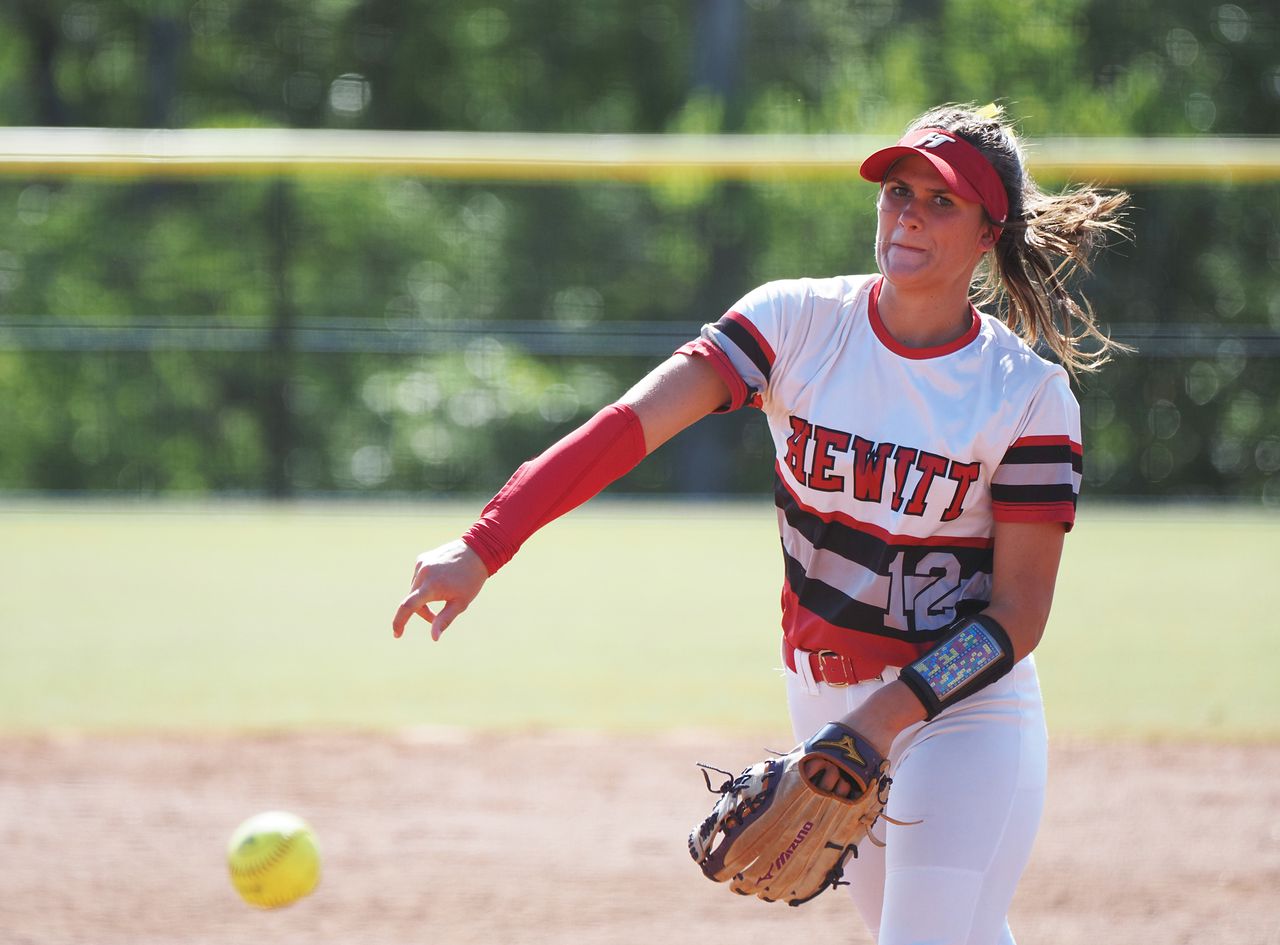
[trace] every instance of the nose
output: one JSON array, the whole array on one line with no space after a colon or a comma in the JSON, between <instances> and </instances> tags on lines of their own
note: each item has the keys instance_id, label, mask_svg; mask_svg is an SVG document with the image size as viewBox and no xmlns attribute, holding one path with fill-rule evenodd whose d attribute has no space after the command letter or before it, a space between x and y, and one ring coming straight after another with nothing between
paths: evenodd
<instances>
[{"instance_id":1,"label":"nose","mask_svg":"<svg viewBox=\"0 0 1280 945\"><path fill-rule=\"evenodd\" d=\"M923 218L918 206L918 201L913 198L904 200L899 210L898 218L901 225L910 230L919 230L923 224Z\"/></svg>"}]
</instances>

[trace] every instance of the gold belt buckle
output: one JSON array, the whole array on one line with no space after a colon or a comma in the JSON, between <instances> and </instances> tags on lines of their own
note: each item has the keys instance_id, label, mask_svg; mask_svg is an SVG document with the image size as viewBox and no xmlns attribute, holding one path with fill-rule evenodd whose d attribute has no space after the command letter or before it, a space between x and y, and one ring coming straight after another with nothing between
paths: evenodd
<instances>
[{"instance_id":1,"label":"gold belt buckle","mask_svg":"<svg viewBox=\"0 0 1280 945\"><path fill-rule=\"evenodd\" d=\"M820 666L823 659L828 656L841 660L845 659L839 653L829 650L821 650L816 653ZM842 688L849 687L853 683L847 682L834 682L825 678L825 671L823 680L828 685L834 688Z\"/></svg>"}]
</instances>

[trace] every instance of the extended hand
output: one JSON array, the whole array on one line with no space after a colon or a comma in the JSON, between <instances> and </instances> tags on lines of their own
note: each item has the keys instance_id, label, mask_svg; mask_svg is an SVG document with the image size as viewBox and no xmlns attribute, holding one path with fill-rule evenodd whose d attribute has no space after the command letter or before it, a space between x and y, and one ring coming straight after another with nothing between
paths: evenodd
<instances>
[{"instance_id":1,"label":"extended hand","mask_svg":"<svg viewBox=\"0 0 1280 945\"><path fill-rule=\"evenodd\" d=\"M412 614L417 613L432 625L432 640L437 640L454 619L466 609L479 593L489 575L479 557L461 540L455 540L418 556L415 563L411 592L403 599L392 621L395 638L401 637ZM431 602L443 602L437 613L427 605Z\"/></svg>"}]
</instances>

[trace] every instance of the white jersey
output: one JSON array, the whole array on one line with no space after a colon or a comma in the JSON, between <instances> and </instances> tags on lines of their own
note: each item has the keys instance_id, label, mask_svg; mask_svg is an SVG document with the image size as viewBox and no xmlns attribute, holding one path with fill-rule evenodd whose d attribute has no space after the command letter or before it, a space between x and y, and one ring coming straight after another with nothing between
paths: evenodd
<instances>
[{"instance_id":1,"label":"white jersey","mask_svg":"<svg viewBox=\"0 0 1280 945\"><path fill-rule=\"evenodd\" d=\"M897 343L882 325L875 307L881 281L876 275L776 281L753 290L681 352L709 357L734 394L726 409L755 405L766 415L776 450L775 494L784 558L783 629L790 645L803 650L833 650L861 660L901 666L918 657L956 615L982 610L990 596L994 521L1053 521L1072 526L1082 463L1079 411L1063 368L1043 360L1002 323L973 309L973 323L961 338L937 348L908 348Z\"/></svg>"}]
</instances>

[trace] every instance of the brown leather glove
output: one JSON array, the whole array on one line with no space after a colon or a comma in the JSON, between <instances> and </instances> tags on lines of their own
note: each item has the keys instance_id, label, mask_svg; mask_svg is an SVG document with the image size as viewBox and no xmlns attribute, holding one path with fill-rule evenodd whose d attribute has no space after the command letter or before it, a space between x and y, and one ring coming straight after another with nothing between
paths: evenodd
<instances>
[{"instance_id":1,"label":"brown leather glove","mask_svg":"<svg viewBox=\"0 0 1280 945\"><path fill-rule=\"evenodd\" d=\"M845 862L884 811L891 780L886 774L888 764L866 739L848 727L833 721L788 754L758 762L717 788L707 787L721 795L710 815L689 836L690 853L708 878L729 884L734 892L798 906L841 882Z\"/></svg>"}]
</instances>

